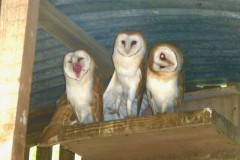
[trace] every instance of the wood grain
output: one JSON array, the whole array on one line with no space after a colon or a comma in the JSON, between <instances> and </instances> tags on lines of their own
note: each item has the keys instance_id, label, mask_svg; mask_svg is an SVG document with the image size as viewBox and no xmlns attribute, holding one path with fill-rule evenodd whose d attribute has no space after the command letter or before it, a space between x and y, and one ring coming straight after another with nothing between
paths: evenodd
<instances>
[{"instance_id":1,"label":"wood grain","mask_svg":"<svg viewBox=\"0 0 240 160\"><path fill-rule=\"evenodd\" d=\"M211 114L205 110L165 114L156 116L144 117L139 118L106 122L99 124L91 124L84 126L77 125L73 127L64 127L62 134L62 141L60 143L70 150L80 155L89 160L94 159L102 159L106 160L115 159L123 160L132 159L170 159L174 160L199 159L207 159L205 158L214 159L235 159L237 152L239 146L226 137L221 130L217 130L211 123ZM214 112L216 118L217 112Z\"/></svg>"},{"instance_id":2,"label":"wood grain","mask_svg":"<svg viewBox=\"0 0 240 160\"><path fill-rule=\"evenodd\" d=\"M35 47L37 24L39 5L39 0L30 1L28 0L1 0L0 34L0 84L1 91L0 96L1 97L0 104L0 132L1 136L0 141L0 152L2 159L23 160L24 158L25 141L27 125L27 120L31 87L33 66L35 51Z\"/></svg>"},{"instance_id":3,"label":"wood grain","mask_svg":"<svg viewBox=\"0 0 240 160\"><path fill-rule=\"evenodd\" d=\"M38 145L45 146L49 146L59 143L63 145L66 148L82 156L87 159L112 159L119 159L123 160L128 159L171 159L175 160L194 159L236 159L237 153L239 149L239 139L240 135L239 128L236 126L224 116L218 113L221 112L226 113L227 109L219 109L215 111L209 108L199 110L185 111L174 113L161 114L156 116L150 116L126 119L122 120L108 121L83 125L77 124L70 126L62 125L57 134L58 139L55 141L45 139L45 142L42 142ZM205 101L206 93L210 93L207 97L216 98L215 100L223 99L229 96L236 95L234 86L231 90L227 89L220 90L224 95L217 93L217 97L215 97L210 90L193 93L191 93L191 96L196 97L193 94L204 96L203 101ZM226 108L226 104L231 109L231 105L227 103L224 103L215 107L216 108ZM224 101L230 102L233 99L228 99ZM216 89L212 89L214 94ZM194 97L192 101L197 101ZM63 103L63 107L68 105ZM236 106L235 102L231 104ZM201 108L199 104L197 107Z\"/></svg>"},{"instance_id":4,"label":"wood grain","mask_svg":"<svg viewBox=\"0 0 240 160\"><path fill-rule=\"evenodd\" d=\"M239 112L240 108L239 93L239 87L237 86L227 86L229 87L221 88L217 88L199 91L193 92L185 93L182 107L180 110L184 111L189 110L194 110L204 108L211 108L215 110L222 115L228 120L235 125L238 126L240 125L240 119L239 121L240 116Z\"/></svg>"},{"instance_id":5,"label":"wood grain","mask_svg":"<svg viewBox=\"0 0 240 160\"><path fill-rule=\"evenodd\" d=\"M149 130L160 129L175 127L201 123L206 123L210 122L210 116L208 112L203 110L198 111L193 111L174 113L162 114L158 116L153 116L136 118L132 118L121 120L111 121L107 121L99 123L88 124L84 126L82 125L66 126L62 128L62 138L61 136L62 141L74 140L79 138L84 139L89 139L92 137L100 137L117 135L128 134L143 132L148 132Z\"/></svg>"}]
</instances>

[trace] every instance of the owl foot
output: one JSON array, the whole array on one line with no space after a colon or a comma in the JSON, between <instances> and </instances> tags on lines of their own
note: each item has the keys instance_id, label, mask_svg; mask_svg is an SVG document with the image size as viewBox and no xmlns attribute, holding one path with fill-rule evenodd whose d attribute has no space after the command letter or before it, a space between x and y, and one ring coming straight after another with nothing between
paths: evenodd
<instances>
[{"instance_id":1,"label":"owl foot","mask_svg":"<svg viewBox=\"0 0 240 160\"><path fill-rule=\"evenodd\" d=\"M81 122L77 124L81 126L79 127L85 127L87 125L85 123Z\"/></svg>"},{"instance_id":2,"label":"owl foot","mask_svg":"<svg viewBox=\"0 0 240 160\"><path fill-rule=\"evenodd\" d=\"M70 122L70 126L73 126L78 124L80 123L76 120Z\"/></svg>"},{"instance_id":3,"label":"owl foot","mask_svg":"<svg viewBox=\"0 0 240 160\"><path fill-rule=\"evenodd\" d=\"M116 109L108 108L109 112L108 114L112 115L113 114L117 114L119 118L120 116L119 111Z\"/></svg>"},{"instance_id":4,"label":"owl foot","mask_svg":"<svg viewBox=\"0 0 240 160\"><path fill-rule=\"evenodd\" d=\"M128 115L130 116L126 116L125 119L132 119L137 117L134 115Z\"/></svg>"},{"instance_id":5,"label":"owl foot","mask_svg":"<svg viewBox=\"0 0 240 160\"><path fill-rule=\"evenodd\" d=\"M157 115L155 116L166 115L166 112L159 112L155 114Z\"/></svg>"}]
</instances>

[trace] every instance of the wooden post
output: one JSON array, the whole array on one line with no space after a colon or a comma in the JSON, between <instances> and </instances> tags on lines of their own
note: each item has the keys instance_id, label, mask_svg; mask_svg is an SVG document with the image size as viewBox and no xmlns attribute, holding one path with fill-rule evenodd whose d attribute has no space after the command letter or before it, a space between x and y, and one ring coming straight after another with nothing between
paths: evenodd
<instances>
[{"instance_id":1,"label":"wooden post","mask_svg":"<svg viewBox=\"0 0 240 160\"><path fill-rule=\"evenodd\" d=\"M35 44L39 5L39 0L2 0L1 5L0 30L0 106L0 151L1 159L16 160L23 160L24 158L25 141L27 124L27 120L31 87L32 75L32 71L34 59Z\"/></svg>"},{"instance_id":2,"label":"wooden post","mask_svg":"<svg viewBox=\"0 0 240 160\"><path fill-rule=\"evenodd\" d=\"M24 160L29 160L30 147L29 149L29 147L25 147Z\"/></svg>"},{"instance_id":3,"label":"wooden post","mask_svg":"<svg viewBox=\"0 0 240 160\"><path fill-rule=\"evenodd\" d=\"M75 154L74 152L73 154L73 152L69 150L64 148L63 146L60 146L60 155L59 160L74 160Z\"/></svg>"},{"instance_id":4,"label":"wooden post","mask_svg":"<svg viewBox=\"0 0 240 160\"><path fill-rule=\"evenodd\" d=\"M37 151L36 160L51 160L52 158L52 147L37 147Z\"/></svg>"}]
</instances>

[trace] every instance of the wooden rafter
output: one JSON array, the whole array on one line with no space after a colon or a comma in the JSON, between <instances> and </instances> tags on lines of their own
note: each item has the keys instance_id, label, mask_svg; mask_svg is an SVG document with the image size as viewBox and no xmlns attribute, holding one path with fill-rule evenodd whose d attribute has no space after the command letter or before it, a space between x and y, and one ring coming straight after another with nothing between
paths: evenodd
<instances>
[{"instance_id":1,"label":"wooden rafter","mask_svg":"<svg viewBox=\"0 0 240 160\"><path fill-rule=\"evenodd\" d=\"M104 76L108 77L112 74L113 70L113 66L111 58L111 53L104 47L86 32L68 18L47 1L46 0L42 0L41 3L40 7L39 20L39 25L45 30L71 50L74 51L74 50L83 49L87 51L92 56L96 63L100 71Z\"/></svg>"},{"instance_id":2,"label":"wooden rafter","mask_svg":"<svg viewBox=\"0 0 240 160\"><path fill-rule=\"evenodd\" d=\"M1 91L0 96L1 97L0 104L0 132L1 136L0 141L0 149L1 159L22 160L24 159L25 140L27 125L27 120L31 87L32 73L34 58L36 35L39 6L39 0L29 1L31 0L2 0L1 5L0 30L0 80L0 87Z\"/></svg>"}]
</instances>

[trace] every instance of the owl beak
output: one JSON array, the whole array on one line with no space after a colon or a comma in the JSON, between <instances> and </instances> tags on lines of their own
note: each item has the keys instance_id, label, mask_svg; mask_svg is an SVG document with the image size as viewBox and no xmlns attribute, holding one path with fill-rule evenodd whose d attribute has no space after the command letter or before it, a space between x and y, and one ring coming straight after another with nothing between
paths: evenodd
<instances>
[{"instance_id":1,"label":"owl beak","mask_svg":"<svg viewBox=\"0 0 240 160\"><path fill-rule=\"evenodd\" d=\"M130 46L126 46L124 50L125 50L126 54L130 54L129 53L131 49L131 47Z\"/></svg>"},{"instance_id":2,"label":"owl beak","mask_svg":"<svg viewBox=\"0 0 240 160\"><path fill-rule=\"evenodd\" d=\"M73 70L77 78L79 78L81 73L82 67L83 66L79 63L75 63L74 65L73 63Z\"/></svg>"},{"instance_id":3,"label":"owl beak","mask_svg":"<svg viewBox=\"0 0 240 160\"><path fill-rule=\"evenodd\" d=\"M174 64L168 60L164 62L166 63L165 64L159 65L161 69L165 69L164 68L173 66Z\"/></svg>"}]
</instances>

